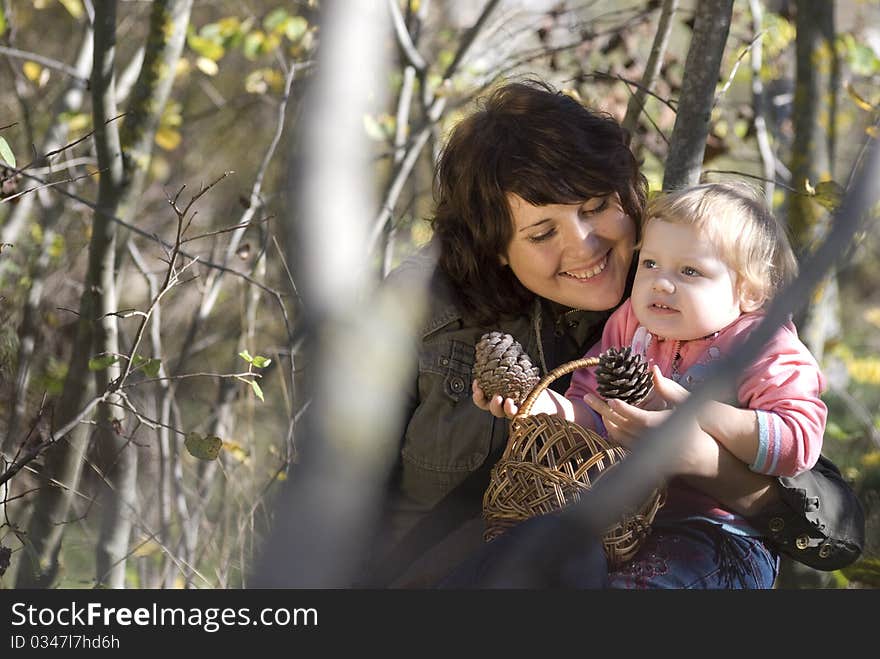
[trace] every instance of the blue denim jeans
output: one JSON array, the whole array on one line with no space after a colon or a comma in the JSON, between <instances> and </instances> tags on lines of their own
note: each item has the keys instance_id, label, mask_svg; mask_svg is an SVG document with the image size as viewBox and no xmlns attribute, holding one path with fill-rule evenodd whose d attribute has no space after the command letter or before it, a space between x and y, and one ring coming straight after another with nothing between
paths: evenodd
<instances>
[{"instance_id":1,"label":"blue denim jeans","mask_svg":"<svg viewBox=\"0 0 880 659\"><path fill-rule=\"evenodd\" d=\"M590 589L770 589L778 573L778 558L760 539L732 534L709 522L694 520L666 521L656 524L635 557L623 566L610 572L601 542L594 538L565 536L564 542L546 539L561 530L560 522L556 515L546 515L523 522L481 548L438 584L439 588L557 588Z\"/></svg>"},{"instance_id":2,"label":"blue denim jeans","mask_svg":"<svg viewBox=\"0 0 880 659\"><path fill-rule=\"evenodd\" d=\"M606 588L619 589L768 589L772 587L778 573L779 564L778 557L758 538L733 534L710 522L695 520L682 520L657 523L633 559L609 574Z\"/></svg>"}]
</instances>

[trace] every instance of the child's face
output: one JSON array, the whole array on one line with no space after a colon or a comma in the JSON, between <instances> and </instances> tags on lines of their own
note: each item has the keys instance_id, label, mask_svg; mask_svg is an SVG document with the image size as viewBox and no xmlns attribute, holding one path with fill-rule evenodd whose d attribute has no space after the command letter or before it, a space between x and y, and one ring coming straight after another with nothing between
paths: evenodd
<instances>
[{"instance_id":1,"label":"child's face","mask_svg":"<svg viewBox=\"0 0 880 659\"><path fill-rule=\"evenodd\" d=\"M735 320L741 313L741 304L736 275L718 255L713 244L692 225L671 223L660 219L652 219L646 226L632 293L633 310L640 323L656 336L678 340L697 339L721 330Z\"/></svg>"}]
</instances>

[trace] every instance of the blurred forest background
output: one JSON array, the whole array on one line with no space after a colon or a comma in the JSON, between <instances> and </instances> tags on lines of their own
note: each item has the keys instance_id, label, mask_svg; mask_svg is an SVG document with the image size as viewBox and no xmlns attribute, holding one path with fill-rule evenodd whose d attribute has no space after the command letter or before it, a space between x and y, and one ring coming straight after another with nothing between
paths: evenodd
<instances>
[{"instance_id":1,"label":"blurred forest background","mask_svg":"<svg viewBox=\"0 0 880 659\"><path fill-rule=\"evenodd\" d=\"M320 69L325 0L2 0L0 6L0 223L2 230L0 261L0 587L244 588L273 517L273 498L297 461L297 421L310 402L301 385L310 360L297 331L310 301L298 288L303 267L287 248L297 230L290 182L301 164L297 135L305 91ZM503 78L537 76L626 122L653 191L661 188L698 3L721 11L731 0L480 0L374 0L388 26L380 44L388 68L361 122L373 156L365 176L376 199L363 247L376 280L430 238L432 164L448 130L480 95ZM831 215L880 119L880 0L736 0L714 95L702 175L707 181L742 176L764 190L775 211L787 220L800 253L808 252L827 232ZM806 588L880 587L880 239L876 208L835 272L824 282L798 326L829 378L830 419L824 449L858 491L868 517L868 542L862 560L845 570L826 574L786 562L779 585ZM358 52L347 52L348 66L357 71ZM326 198L327 212L334 213L338 199Z\"/></svg>"}]
</instances>

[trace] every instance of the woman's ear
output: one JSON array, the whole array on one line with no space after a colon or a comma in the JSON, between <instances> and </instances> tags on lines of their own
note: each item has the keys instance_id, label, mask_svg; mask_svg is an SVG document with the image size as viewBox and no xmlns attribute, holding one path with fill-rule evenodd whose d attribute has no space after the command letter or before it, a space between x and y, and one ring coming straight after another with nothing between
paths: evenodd
<instances>
[{"instance_id":1,"label":"woman's ear","mask_svg":"<svg viewBox=\"0 0 880 659\"><path fill-rule=\"evenodd\" d=\"M499 260L502 266L507 266L509 263L507 257L502 254L503 255L499 255Z\"/></svg>"}]
</instances>

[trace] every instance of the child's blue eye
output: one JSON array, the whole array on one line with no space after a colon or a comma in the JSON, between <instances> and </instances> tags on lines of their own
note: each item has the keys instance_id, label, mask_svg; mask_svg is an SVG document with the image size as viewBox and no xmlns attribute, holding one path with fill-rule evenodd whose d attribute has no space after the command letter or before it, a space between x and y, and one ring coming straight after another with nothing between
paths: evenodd
<instances>
[{"instance_id":1,"label":"child's blue eye","mask_svg":"<svg viewBox=\"0 0 880 659\"><path fill-rule=\"evenodd\" d=\"M656 267L656 263L657 262L652 259L643 259L641 263L643 268L648 269L652 269Z\"/></svg>"},{"instance_id":2,"label":"child's blue eye","mask_svg":"<svg viewBox=\"0 0 880 659\"><path fill-rule=\"evenodd\" d=\"M685 266L687 267L682 268L682 273L687 276L694 277L701 276L700 272L694 268L689 266Z\"/></svg>"}]
</instances>

